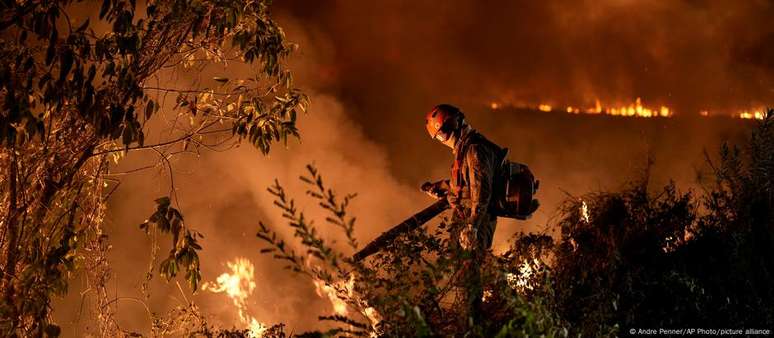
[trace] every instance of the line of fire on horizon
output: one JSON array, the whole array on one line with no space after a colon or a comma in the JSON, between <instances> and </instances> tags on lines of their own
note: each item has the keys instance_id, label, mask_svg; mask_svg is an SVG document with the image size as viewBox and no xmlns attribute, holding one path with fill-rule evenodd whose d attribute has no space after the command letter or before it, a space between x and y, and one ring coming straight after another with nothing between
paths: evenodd
<instances>
[{"instance_id":1,"label":"line of fire on horizon","mask_svg":"<svg viewBox=\"0 0 774 338\"><path fill-rule=\"evenodd\" d=\"M674 116L674 111L669 107L662 105L658 107L651 107L643 105L641 98L637 97L635 101L629 105L605 107L599 100L595 100L595 104L593 107L583 108L576 106L557 107L546 103L541 103L537 105L528 105L523 107L546 112L564 112L572 114L607 115L612 116L650 118L668 118ZM762 108L741 110L731 115L733 118L763 120L766 115L766 110ZM495 101L490 103L489 107L494 110L501 109L507 105L503 103ZM715 116L707 110L703 110L698 113L703 117Z\"/></svg>"}]
</instances>

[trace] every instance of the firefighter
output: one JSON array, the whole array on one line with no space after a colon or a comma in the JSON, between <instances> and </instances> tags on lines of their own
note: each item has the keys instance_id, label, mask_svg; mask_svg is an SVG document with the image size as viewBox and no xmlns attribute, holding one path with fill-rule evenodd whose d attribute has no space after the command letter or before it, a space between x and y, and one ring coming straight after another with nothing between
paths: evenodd
<instances>
[{"instance_id":1,"label":"firefighter","mask_svg":"<svg viewBox=\"0 0 774 338\"><path fill-rule=\"evenodd\" d=\"M449 104L441 104L434 107L426 116L426 128L431 137L452 149L454 160L448 185L449 190L446 196L452 209L452 224L457 225L451 229L452 242L463 256L462 272L462 280L466 288L464 297L468 307L470 319L477 324L480 318L483 290L481 283L480 268L492 244L497 218L492 211L493 192L498 170L503 162L503 149L485 138L469 125L460 109ZM439 186L425 184L423 190Z\"/></svg>"}]
</instances>

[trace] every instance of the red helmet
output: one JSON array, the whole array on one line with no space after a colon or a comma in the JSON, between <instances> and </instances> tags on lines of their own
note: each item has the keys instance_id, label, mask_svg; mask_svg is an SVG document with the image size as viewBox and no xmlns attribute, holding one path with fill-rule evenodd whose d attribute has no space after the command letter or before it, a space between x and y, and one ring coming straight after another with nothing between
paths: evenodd
<instances>
[{"instance_id":1,"label":"red helmet","mask_svg":"<svg viewBox=\"0 0 774 338\"><path fill-rule=\"evenodd\" d=\"M430 136L442 142L446 141L456 129L458 129L460 124L459 122L460 118L464 116L460 110L456 107L448 104L441 104L434 107L426 116L426 128Z\"/></svg>"}]
</instances>

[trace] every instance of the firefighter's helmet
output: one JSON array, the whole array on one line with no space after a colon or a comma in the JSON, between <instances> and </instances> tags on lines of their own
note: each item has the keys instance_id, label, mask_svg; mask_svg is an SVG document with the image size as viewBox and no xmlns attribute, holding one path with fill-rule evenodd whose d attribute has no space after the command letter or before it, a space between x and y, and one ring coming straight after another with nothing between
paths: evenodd
<instances>
[{"instance_id":1,"label":"firefighter's helmet","mask_svg":"<svg viewBox=\"0 0 774 338\"><path fill-rule=\"evenodd\" d=\"M448 104L441 104L434 107L426 116L426 128L431 137L442 142L446 141L451 136L453 132L460 128L464 117L463 113L455 106Z\"/></svg>"}]
</instances>

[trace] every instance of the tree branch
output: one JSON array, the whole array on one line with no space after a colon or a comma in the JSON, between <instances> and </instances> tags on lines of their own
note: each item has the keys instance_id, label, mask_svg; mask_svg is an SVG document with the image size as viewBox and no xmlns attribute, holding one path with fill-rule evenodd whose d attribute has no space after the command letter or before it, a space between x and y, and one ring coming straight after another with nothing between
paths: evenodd
<instances>
[{"instance_id":1,"label":"tree branch","mask_svg":"<svg viewBox=\"0 0 774 338\"><path fill-rule=\"evenodd\" d=\"M208 128L218 122L214 121L208 124L203 125L196 130L175 139L151 145L145 145L133 147L129 147L110 149L105 150L93 153L92 157L111 153L116 152L133 150L148 149L153 149L177 143L189 139L195 135L200 134L204 129Z\"/></svg>"}]
</instances>

